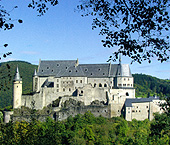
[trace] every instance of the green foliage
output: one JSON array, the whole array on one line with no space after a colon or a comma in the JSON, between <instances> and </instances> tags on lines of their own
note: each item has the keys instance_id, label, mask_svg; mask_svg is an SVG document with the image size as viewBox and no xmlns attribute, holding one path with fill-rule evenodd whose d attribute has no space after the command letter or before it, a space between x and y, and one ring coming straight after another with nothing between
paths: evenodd
<instances>
[{"instance_id":1,"label":"green foliage","mask_svg":"<svg viewBox=\"0 0 170 145\"><path fill-rule=\"evenodd\" d=\"M136 93L136 96L139 97L148 97L148 95L150 96L157 95L161 97L164 96L169 96L170 94L170 80L166 80L158 79L158 78L143 74L135 74L133 75L134 79L134 85Z\"/></svg>"},{"instance_id":2,"label":"green foliage","mask_svg":"<svg viewBox=\"0 0 170 145\"><path fill-rule=\"evenodd\" d=\"M89 15L93 17L92 30L97 28L100 30L99 35L104 35L105 39L101 41L104 47L116 47L118 48L109 59L115 61L118 57L120 53L131 58L133 63L135 61L139 63L146 60L150 63L152 57L156 58L159 62L167 61L169 58L170 45L169 42L169 36L163 35L169 32L170 24L169 18L170 18L169 10L170 2L167 0L85 0L77 7L79 11L83 12L83 16L89 16Z\"/></svg>"},{"instance_id":3,"label":"green foliage","mask_svg":"<svg viewBox=\"0 0 170 145\"><path fill-rule=\"evenodd\" d=\"M14 76L16 72L17 65L18 65L20 74L21 78L22 76L23 84L23 94L28 94L32 92L32 77L34 73L34 70L37 69L37 66L26 62L20 61L10 61L12 62L8 62L2 63L0 65L0 85L0 108L5 108L3 107L12 105L12 84Z\"/></svg>"},{"instance_id":4,"label":"green foliage","mask_svg":"<svg viewBox=\"0 0 170 145\"><path fill-rule=\"evenodd\" d=\"M72 145L79 144L77 145L94 144L100 145L127 144L137 144L142 145L149 144L153 145L158 144L162 144L168 145L170 137L169 131L164 129L168 126L165 126L158 131L160 133L154 133L153 127L160 127L155 125L155 121L160 119L156 118L151 122L148 120L140 121L134 120L129 122L120 117L116 117L109 119L101 117L94 117L90 112L86 112L83 116L79 114L74 117L70 116L67 120L61 121L55 121L48 117L45 122L41 122L34 120L30 122L26 122L26 121L3 124L0 123L0 144L45 144L49 145L54 144ZM159 125L161 124L161 120L160 122Z\"/></svg>"}]
</instances>

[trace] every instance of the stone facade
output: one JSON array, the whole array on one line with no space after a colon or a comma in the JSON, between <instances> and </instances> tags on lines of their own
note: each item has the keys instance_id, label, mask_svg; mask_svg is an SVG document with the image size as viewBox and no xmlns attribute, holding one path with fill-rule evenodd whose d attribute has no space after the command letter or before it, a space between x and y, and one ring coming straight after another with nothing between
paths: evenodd
<instances>
[{"instance_id":1,"label":"stone facade","mask_svg":"<svg viewBox=\"0 0 170 145\"><path fill-rule=\"evenodd\" d=\"M153 112L160 111L154 105L150 105L154 99L148 101L144 103L139 103L134 101L128 102L128 100L135 100L135 91L133 82L133 78L128 64L121 64L121 60L118 64L79 64L78 58L77 60L53 61L39 61L38 71L35 71L33 78L33 95L22 95L22 81L20 77L18 67L16 74L13 85L14 87L13 99L14 101L13 109L19 108L23 106L31 108L32 102L36 102L34 104L35 109L41 110L51 104L57 101L57 106L55 106L57 116L58 120L66 119L70 115L74 115L78 113L82 113L88 110L92 111L96 116L100 114L106 117L112 117L119 116L123 114L127 120L131 121L132 119L143 120L147 118L152 120ZM67 108L67 113L62 112L63 110L63 104L71 98L77 102L83 102L84 106L75 108L74 106ZM139 114L133 112L133 107L137 105L140 107L143 115ZM99 106L95 107L91 104L96 101L103 102L104 106ZM144 106L148 106L149 108L145 108L141 108ZM148 109L153 110L147 113Z\"/></svg>"}]
</instances>

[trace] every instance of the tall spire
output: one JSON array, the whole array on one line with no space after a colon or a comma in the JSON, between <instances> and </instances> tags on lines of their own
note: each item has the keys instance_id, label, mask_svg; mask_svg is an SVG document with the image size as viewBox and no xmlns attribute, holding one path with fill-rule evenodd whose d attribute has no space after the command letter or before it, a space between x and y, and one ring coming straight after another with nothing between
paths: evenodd
<instances>
[{"instance_id":1,"label":"tall spire","mask_svg":"<svg viewBox=\"0 0 170 145\"><path fill-rule=\"evenodd\" d=\"M22 80L19 73L18 64L17 66L16 73L14 79L14 81L21 81Z\"/></svg>"},{"instance_id":2,"label":"tall spire","mask_svg":"<svg viewBox=\"0 0 170 145\"><path fill-rule=\"evenodd\" d=\"M37 76L37 73L35 68L34 75L35 76Z\"/></svg>"}]
</instances>

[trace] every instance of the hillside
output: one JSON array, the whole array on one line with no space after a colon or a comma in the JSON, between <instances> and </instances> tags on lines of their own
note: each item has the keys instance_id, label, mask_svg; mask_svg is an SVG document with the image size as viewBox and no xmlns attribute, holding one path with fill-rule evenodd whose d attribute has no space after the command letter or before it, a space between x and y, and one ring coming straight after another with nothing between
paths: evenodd
<instances>
[{"instance_id":1,"label":"hillside","mask_svg":"<svg viewBox=\"0 0 170 145\"><path fill-rule=\"evenodd\" d=\"M33 65L27 62L21 61L12 61L10 62L1 63L0 66L0 100L0 108L4 108L6 106L12 105L12 83L16 70L18 64L20 75L22 77L23 81L23 93L26 94L32 92L32 77L34 73L34 70L38 68L37 67L36 65Z\"/></svg>"},{"instance_id":2,"label":"hillside","mask_svg":"<svg viewBox=\"0 0 170 145\"><path fill-rule=\"evenodd\" d=\"M136 90L136 97L142 97L153 96L155 94L158 96L162 96L164 95L169 96L170 94L170 80L168 80L158 79L158 78L143 74L135 74L133 75L134 79L134 86Z\"/></svg>"},{"instance_id":3,"label":"hillside","mask_svg":"<svg viewBox=\"0 0 170 145\"><path fill-rule=\"evenodd\" d=\"M10 61L12 62L1 63L0 66L0 108L4 108L4 107L12 105L12 83L16 70L17 65L18 65L20 74L23 80L23 94L27 94L32 92L32 77L34 73L34 70L37 69L38 66L37 65L33 65L30 63L22 61ZM135 74L133 75L134 79L134 86L136 90L136 97L147 97L148 95L152 96L152 95L156 94L159 96L166 95L170 95L170 80L166 80L158 79L158 78L142 74Z\"/></svg>"}]
</instances>

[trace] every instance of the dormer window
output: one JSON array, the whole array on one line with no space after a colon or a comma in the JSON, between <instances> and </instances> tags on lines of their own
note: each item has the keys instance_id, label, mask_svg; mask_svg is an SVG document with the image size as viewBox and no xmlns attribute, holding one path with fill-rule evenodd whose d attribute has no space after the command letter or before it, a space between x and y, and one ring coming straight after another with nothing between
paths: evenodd
<instances>
[{"instance_id":1,"label":"dormer window","mask_svg":"<svg viewBox=\"0 0 170 145\"><path fill-rule=\"evenodd\" d=\"M57 67L61 66L59 65L61 64L57 64Z\"/></svg>"},{"instance_id":2,"label":"dormer window","mask_svg":"<svg viewBox=\"0 0 170 145\"><path fill-rule=\"evenodd\" d=\"M50 67L47 67L47 71L49 68Z\"/></svg>"},{"instance_id":3,"label":"dormer window","mask_svg":"<svg viewBox=\"0 0 170 145\"><path fill-rule=\"evenodd\" d=\"M86 68L83 70L86 72L89 70Z\"/></svg>"}]
</instances>

